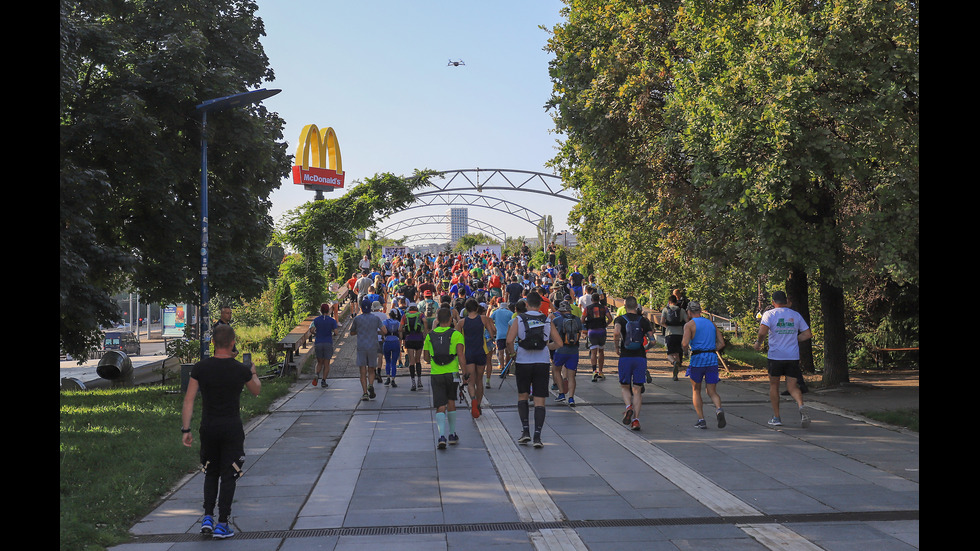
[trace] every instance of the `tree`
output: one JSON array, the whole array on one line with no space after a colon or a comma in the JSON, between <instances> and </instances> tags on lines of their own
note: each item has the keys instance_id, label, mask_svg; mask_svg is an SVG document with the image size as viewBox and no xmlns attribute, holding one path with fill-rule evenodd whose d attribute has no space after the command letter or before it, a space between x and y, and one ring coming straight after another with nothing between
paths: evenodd
<instances>
[{"instance_id":1,"label":"tree","mask_svg":"<svg viewBox=\"0 0 980 551\"><path fill-rule=\"evenodd\" d=\"M542 250L545 250L550 242L554 233L554 225L551 215L546 215L541 218L536 227L538 240Z\"/></svg>"},{"instance_id":2,"label":"tree","mask_svg":"<svg viewBox=\"0 0 980 551\"><path fill-rule=\"evenodd\" d=\"M61 81L60 100L62 311L61 343L67 352L82 358L102 322L113 316L104 296L132 288L153 302L193 302L199 293L200 239L201 124L195 106L207 99L243 92L275 78L259 40L265 33L255 2L228 0L200 3L159 0L151 2L61 1ZM260 104L216 113L208 119L209 159L209 288L213 293L228 296L252 296L260 293L280 260L265 249L272 233L269 196L289 172L289 160L282 137L283 121Z\"/></svg>"},{"instance_id":3,"label":"tree","mask_svg":"<svg viewBox=\"0 0 980 551\"><path fill-rule=\"evenodd\" d=\"M674 33L687 59L677 70L675 91L670 108L682 127L681 139L692 160L692 180L707 217L697 221L708 234L721 234L747 244L739 254L746 263L782 272L804 289L807 274L816 275L824 324L824 383L833 384L848 381L844 289L859 282L867 268L900 282L918 280L918 3L882 3L869 0L745 2L710 2L697 0L685 4Z\"/></svg>"},{"instance_id":4,"label":"tree","mask_svg":"<svg viewBox=\"0 0 980 551\"><path fill-rule=\"evenodd\" d=\"M418 189L431 185L430 179L435 172L417 169L411 177L399 177L389 173L378 174L354 185L347 193L335 199L327 199L308 202L287 213L278 239L294 248L304 260L304 270L295 276L297 280L304 281L306 292L296 306L306 313L315 313L327 293L324 268L320 251L324 245L338 251L344 251L352 247L359 233L415 201L414 192Z\"/></svg>"},{"instance_id":5,"label":"tree","mask_svg":"<svg viewBox=\"0 0 980 551\"><path fill-rule=\"evenodd\" d=\"M677 233L682 224L670 225L670 221L688 219L686 167L676 144L670 141L671 129L665 125L663 110L672 88L672 58L675 52L671 37L678 0L653 4L639 0L568 0L562 11L568 21L553 28L546 49L554 55L549 68L554 90L546 106L551 111L557 132L565 136L558 153L551 162L566 184L579 190L580 202L570 213L568 222L578 234L581 262L594 264L597 276L611 292L638 293L680 269L674 245L684 241Z\"/></svg>"}]
</instances>

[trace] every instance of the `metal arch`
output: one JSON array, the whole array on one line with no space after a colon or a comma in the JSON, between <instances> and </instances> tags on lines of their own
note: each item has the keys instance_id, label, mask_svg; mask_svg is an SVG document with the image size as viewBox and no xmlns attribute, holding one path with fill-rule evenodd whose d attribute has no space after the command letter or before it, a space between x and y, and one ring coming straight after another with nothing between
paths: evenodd
<instances>
[{"instance_id":1,"label":"metal arch","mask_svg":"<svg viewBox=\"0 0 980 551\"><path fill-rule=\"evenodd\" d=\"M396 232L406 228L420 225L437 224L446 224L450 220L448 215L443 214L441 215L424 215L395 222L378 230L379 233L388 232ZM483 232L489 231L493 237L498 237L503 241L506 237L506 232L499 228L483 221L474 219L468 219L468 223L475 225L477 230Z\"/></svg>"},{"instance_id":2,"label":"metal arch","mask_svg":"<svg viewBox=\"0 0 980 551\"><path fill-rule=\"evenodd\" d=\"M460 177L468 182L470 188L480 193L486 190L519 191L548 195L577 203L579 199L561 193L567 190L561 185L562 181L560 177L552 174L531 171L512 169L476 169L457 169L437 172L434 174L444 178L448 175L452 175L446 183L442 185L429 181L439 190L434 192L423 192L423 194L437 193L456 190L450 190L450 186ZM508 186L487 185L497 175L506 182ZM528 184L533 181L539 182L545 187L546 191L529 188ZM517 178L508 177L508 174L520 175L524 180L516 184ZM490 174L481 184L480 177L481 172ZM475 173L476 181L470 178L466 173ZM549 180L557 181L557 186L550 185Z\"/></svg>"},{"instance_id":3,"label":"metal arch","mask_svg":"<svg viewBox=\"0 0 980 551\"><path fill-rule=\"evenodd\" d=\"M448 205L455 205L464 204L468 206L478 206L507 213L517 217L533 225L537 225L543 217L539 214L518 204L500 198L489 198L483 195L460 193L448 193L444 191L437 192L425 192L416 194L416 202L402 210L436 205L438 199L446 197L451 198L437 204ZM458 198L461 199L462 203L454 201ZM415 204L420 202L423 204Z\"/></svg>"}]
</instances>

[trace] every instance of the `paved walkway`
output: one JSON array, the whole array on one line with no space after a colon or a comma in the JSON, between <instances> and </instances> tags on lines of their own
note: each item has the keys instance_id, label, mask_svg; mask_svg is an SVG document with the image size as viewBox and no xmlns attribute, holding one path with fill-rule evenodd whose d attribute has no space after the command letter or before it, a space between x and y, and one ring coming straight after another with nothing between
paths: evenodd
<instances>
[{"instance_id":1,"label":"paved walkway","mask_svg":"<svg viewBox=\"0 0 980 551\"><path fill-rule=\"evenodd\" d=\"M623 407L611 352L606 354L607 379L592 384L584 352L575 408L549 401L541 448L515 444L520 430L513 377L502 380L494 373L481 418L475 419L461 406L456 421L461 443L439 451L429 387L412 393L407 375L396 389L376 385L377 399L363 403L353 364L353 339L340 338L328 389L312 386L306 373L287 396L246 427L246 470L238 485L231 521L237 533L228 545L206 540L199 535L203 476L192 474L150 514L131 529L135 542L112 548L116 551L194 550L221 544L245 551L356 550L596 550L765 549L896 550L919 548L918 435L873 423L832 406L812 402L810 428L801 429L792 401L782 404L784 426L776 429L766 426L772 411L761 383L722 382L719 386L728 424L720 430L709 413L708 430L696 430L688 380L672 381L662 351L652 353L653 383L647 385L638 433L621 424Z\"/></svg>"}]
</instances>

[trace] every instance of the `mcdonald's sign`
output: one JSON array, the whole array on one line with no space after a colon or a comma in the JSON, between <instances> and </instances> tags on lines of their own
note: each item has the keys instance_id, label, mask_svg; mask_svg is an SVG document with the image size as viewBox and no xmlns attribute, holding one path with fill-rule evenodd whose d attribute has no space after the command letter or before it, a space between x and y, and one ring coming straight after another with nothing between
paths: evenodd
<instances>
[{"instance_id":1,"label":"mcdonald's sign","mask_svg":"<svg viewBox=\"0 0 980 551\"><path fill-rule=\"evenodd\" d=\"M314 124L309 124L304 127L301 133L295 159L298 164L292 167L293 180L295 184L305 185L309 189L331 190L335 188L343 188L344 182L344 174L342 169L341 154L335 131L330 127L326 127L322 131Z\"/></svg>"}]
</instances>

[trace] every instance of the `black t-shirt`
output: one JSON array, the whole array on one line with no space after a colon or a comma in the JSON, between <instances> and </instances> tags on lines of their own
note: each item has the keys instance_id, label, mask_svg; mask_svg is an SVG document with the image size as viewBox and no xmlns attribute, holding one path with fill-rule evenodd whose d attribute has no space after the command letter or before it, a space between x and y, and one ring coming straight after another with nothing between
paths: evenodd
<instances>
[{"instance_id":1,"label":"black t-shirt","mask_svg":"<svg viewBox=\"0 0 980 551\"><path fill-rule=\"evenodd\" d=\"M509 302L516 302L523 294L523 286L518 282L513 282L507 285L506 290L509 296Z\"/></svg>"},{"instance_id":2,"label":"black t-shirt","mask_svg":"<svg viewBox=\"0 0 980 551\"><path fill-rule=\"evenodd\" d=\"M634 313L628 313L618 317L614 320L614 324L619 325L620 335L620 357L645 357L646 352L644 348L636 350L629 350L624 345L626 334L626 329L627 321L639 318L641 328L644 335L652 331L652 326L647 318Z\"/></svg>"},{"instance_id":3,"label":"black t-shirt","mask_svg":"<svg viewBox=\"0 0 980 551\"><path fill-rule=\"evenodd\" d=\"M241 393L245 385L252 377L251 368L232 358L219 358L209 357L196 363L191 372L191 377L198 381L202 396L202 426L236 422L241 423L240 404Z\"/></svg>"}]
</instances>

